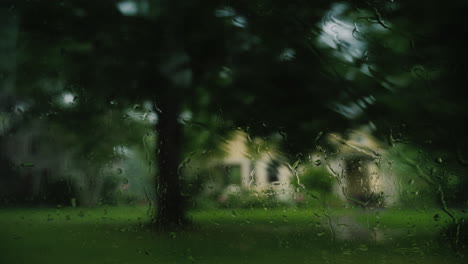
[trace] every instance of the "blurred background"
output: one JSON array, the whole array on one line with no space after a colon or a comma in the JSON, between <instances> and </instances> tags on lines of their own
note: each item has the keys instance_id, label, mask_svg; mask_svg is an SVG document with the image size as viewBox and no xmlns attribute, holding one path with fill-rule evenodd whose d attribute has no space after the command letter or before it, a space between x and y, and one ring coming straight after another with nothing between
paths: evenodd
<instances>
[{"instance_id":1,"label":"blurred background","mask_svg":"<svg viewBox=\"0 0 468 264\"><path fill-rule=\"evenodd\" d=\"M422 1L376 0L367 1L191 0L111 0L89 1L4 0L0 2L0 235L0 262L15 263L89 262L94 263L235 263L276 263L293 260L302 263L395 263L400 262L463 263L467 250L468 162L467 109L467 42L464 38L467 4L460 0L451 0L441 3Z\"/></svg>"}]
</instances>

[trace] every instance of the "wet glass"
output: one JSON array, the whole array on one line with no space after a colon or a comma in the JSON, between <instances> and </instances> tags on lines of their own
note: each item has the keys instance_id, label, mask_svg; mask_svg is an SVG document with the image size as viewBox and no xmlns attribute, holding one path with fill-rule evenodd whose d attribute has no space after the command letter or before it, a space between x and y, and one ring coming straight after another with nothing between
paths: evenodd
<instances>
[{"instance_id":1,"label":"wet glass","mask_svg":"<svg viewBox=\"0 0 468 264\"><path fill-rule=\"evenodd\" d=\"M467 255L468 157L466 90L468 80L466 42L463 36L467 3L456 0L440 3L393 1L175 1L153 0L57 1L1 1L0 5L0 263L408 263L464 263Z\"/></svg>"}]
</instances>

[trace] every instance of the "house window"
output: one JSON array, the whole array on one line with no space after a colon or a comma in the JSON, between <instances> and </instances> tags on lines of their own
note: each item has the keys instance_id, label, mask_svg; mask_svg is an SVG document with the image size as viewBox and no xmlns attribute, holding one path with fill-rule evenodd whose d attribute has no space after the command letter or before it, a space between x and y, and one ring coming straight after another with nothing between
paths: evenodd
<instances>
[{"instance_id":1,"label":"house window","mask_svg":"<svg viewBox=\"0 0 468 264\"><path fill-rule=\"evenodd\" d=\"M267 171L268 183L278 182L279 180L279 173L278 169L280 165L279 161L273 160L268 164Z\"/></svg>"}]
</instances>

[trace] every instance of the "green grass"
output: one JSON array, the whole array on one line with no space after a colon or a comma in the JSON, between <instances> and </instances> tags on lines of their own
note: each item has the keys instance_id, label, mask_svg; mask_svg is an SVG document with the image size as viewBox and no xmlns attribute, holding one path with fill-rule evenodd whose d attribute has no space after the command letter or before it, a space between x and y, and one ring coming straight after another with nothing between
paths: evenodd
<instances>
[{"instance_id":1,"label":"green grass","mask_svg":"<svg viewBox=\"0 0 468 264\"><path fill-rule=\"evenodd\" d=\"M413 210L368 211L345 209L326 211L318 209L229 209L189 212L194 224L191 230L180 232L157 233L143 227L149 220L146 207L107 207L109 208L13 209L0 209L0 263L84 263L88 264L123 263L400 263L465 263L465 259L455 254L438 234L450 220L438 210L419 211ZM386 239L377 240L370 235L351 235L352 240L342 240L339 233L340 219L352 219L366 230L380 230ZM436 213L440 214L440 219L433 220Z\"/></svg>"}]
</instances>

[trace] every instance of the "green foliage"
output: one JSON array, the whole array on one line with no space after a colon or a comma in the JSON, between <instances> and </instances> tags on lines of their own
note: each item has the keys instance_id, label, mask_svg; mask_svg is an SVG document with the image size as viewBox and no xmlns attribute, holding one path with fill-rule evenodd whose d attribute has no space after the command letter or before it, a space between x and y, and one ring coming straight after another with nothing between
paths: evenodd
<instances>
[{"instance_id":1,"label":"green foliage","mask_svg":"<svg viewBox=\"0 0 468 264\"><path fill-rule=\"evenodd\" d=\"M275 191L269 190L260 193L254 192L247 190L242 189L239 193L231 193L222 195L218 197L219 207L224 208L256 208L271 209L275 208L288 207L292 205L290 202L284 201L279 200Z\"/></svg>"},{"instance_id":2,"label":"green foliage","mask_svg":"<svg viewBox=\"0 0 468 264\"><path fill-rule=\"evenodd\" d=\"M466 168L456 163L456 153L432 151L424 151L420 148L412 144L395 144L389 151L387 156L384 158L385 162L380 166L384 169L398 176L401 183L399 187L400 203L403 206L413 207L442 206L463 206L466 202L466 193L464 189L466 182L462 175L466 173Z\"/></svg>"},{"instance_id":3,"label":"green foliage","mask_svg":"<svg viewBox=\"0 0 468 264\"><path fill-rule=\"evenodd\" d=\"M282 208L287 208L295 205L292 202L278 199L277 193L272 190L267 190L263 192L256 192L242 188L236 188L230 192L228 189L219 190L209 193L201 193L193 198L193 208L200 210L206 210L218 208L242 208L246 209L248 208L252 209L259 208L265 209Z\"/></svg>"},{"instance_id":4,"label":"green foliage","mask_svg":"<svg viewBox=\"0 0 468 264\"><path fill-rule=\"evenodd\" d=\"M332 190L333 182L334 184L334 179L330 173L322 166L317 167L315 166L308 166L298 175L299 179L295 177L293 177L292 183L294 186L304 188L306 192L313 191L317 192L321 194L330 194Z\"/></svg>"}]
</instances>

